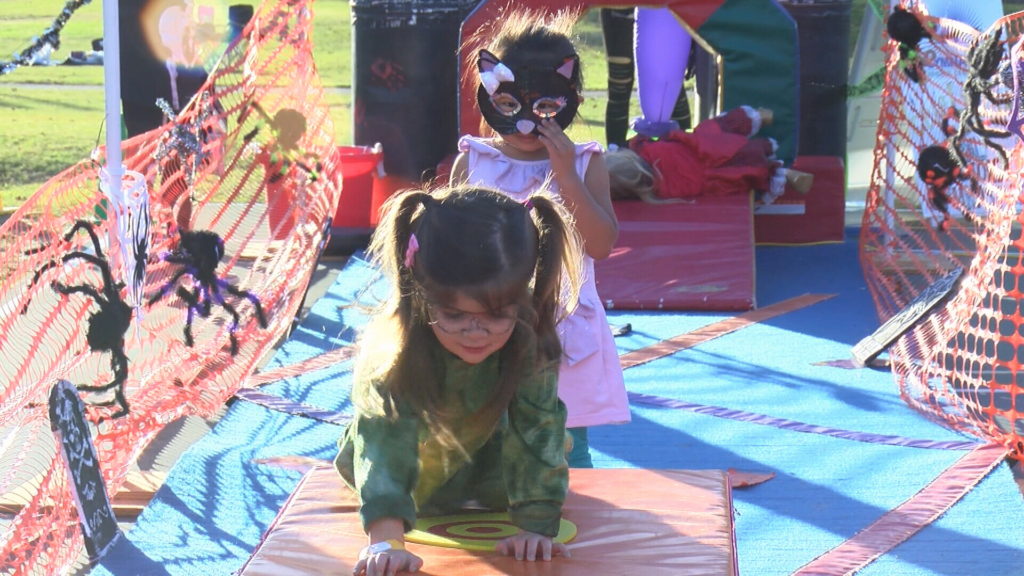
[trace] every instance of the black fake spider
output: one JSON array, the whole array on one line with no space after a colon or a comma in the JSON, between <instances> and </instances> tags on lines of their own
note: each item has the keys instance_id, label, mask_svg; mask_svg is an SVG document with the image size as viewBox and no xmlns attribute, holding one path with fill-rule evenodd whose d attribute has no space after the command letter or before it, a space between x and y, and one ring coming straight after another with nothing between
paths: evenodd
<instances>
[{"instance_id":1,"label":"black fake spider","mask_svg":"<svg viewBox=\"0 0 1024 576\"><path fill-rule=\"evenodd\" d=\"M921 66L921 60L919 52L919 44L922 39L931 38L931 35L916 16L901 6L896 6L888 18L886 24L888 34L891 39L899 43L900 67L912 82L919 83L923 76Z\"/></svg>"},{"instance_id":2,"label":"black fake spider","mask_svg":"<svg viewBox=\"0 0 1024 576\"><path fill-rule=\"evenodd\" d=\"M925 184L928 192L927 198L929 203L942 214L942 219L938 224L939 230L944 232L949 230L952 220L949 210L950 199L947 192L950 186L959 181L968 181L975 190L977 183L968 167L962 167L958 165L953 154L950 149L942 145L934 145L924 148L919 154L916 167L918 175Z\"/></svg>"},{"instance_id":3,"label":"black fake spider","mask_svg":"<svg viewBox=\"0 0 1024 576\"><path fill-rule=\"evenodd\" d=\"M224 253L224 242L215 232L204 230L179 230L180 239L176 250L160 255L163 261L180 265L180 269L147 301L150 306L170 292L186 274L192 278L192 290L178 285L176 293L188 306L184 331L185 343L193 347L192 323L196 314L208 319L214 305L219 305L231 315L232 323L229 329L232 356L238 353L238 342L235 334L240 321L240 316L235 307L224 299L224 292L239 298L245 298L253 303L260 326L265 329L268 324L259 299L255 294L239 289L216 275L216 269Z\"/></svg>"},{"instance_id":4,"label":"black fake spider","mask_svg":"<svg viewBox=\"0 0 1024 576\"><path fill-rule=\"evenodd\" d=\"M97 235L91 223L79 220L64 236L64 241L69 242L76 232L84 229L90 236L95 254L79 251L72 251L62 256L60 260L51 260L36 270L30 285L34 286L44 273L62 263L67 263L73 260L83 260L99 268L104 283L100 289L87 285L70 286L55 280L50 284L56 291L66 296L78 293L91 297L99 309L89 315L86 338L90 349L95 352L109 352L113 378L109 383L100 385L77 385L78 389L87 392L99 392L114 391L114 399L89 403L99 406L118 406L117 410L109 417L116 418L126 415L130 411L122 388L128 377L128 358L124 351L125 335L130 327L132 319L132 308L125 303L120 295L125 283L115 282L108 262L105 258ZM29 306L27 302L21 312L26 314Z\"/></svg>"},{"instance_id":5,"label":"black fake spider","mask_svg":"<svg viewBox=\"0 0 1024 576\"><path fill-rule=\"evenodd\" d=\"M978 112L983 98L993 104L1005 104L1009 102L1009 98L996 96L991 90L1002 83L1000 67L1004 49L1002 42L1002 28L998 28L994 31L983 34L972 43L967 56L969 71L962 87L967 97L967 106L960 112L959 127L951 139L951 147L958 164L963 168L968 164L960 148L963 136L969 130L981 137L987 146L995 150L1003 160L1004 166L1008 166L1008 157L1003 147L992 139L1010 136L1010 132L987 127Z\"/></svg>"}]
</instances>

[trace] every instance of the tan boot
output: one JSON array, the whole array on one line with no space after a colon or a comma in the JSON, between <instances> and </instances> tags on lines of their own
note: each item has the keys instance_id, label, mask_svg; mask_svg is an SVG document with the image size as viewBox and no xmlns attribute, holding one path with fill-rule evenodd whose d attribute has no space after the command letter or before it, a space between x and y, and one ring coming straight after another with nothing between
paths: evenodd
<instances>
[{"instance_id":1,"label":"tan boot","mask_svg":"<svg viewBox=\"0 0 1024 576\"><path fill-rule=\"evenodd\" d=\"M814 175L809 173L790 169L787 169L785 177L788 186L800 194L807 194L811 189L813 185Z\"/></svg>"}]
</instances>

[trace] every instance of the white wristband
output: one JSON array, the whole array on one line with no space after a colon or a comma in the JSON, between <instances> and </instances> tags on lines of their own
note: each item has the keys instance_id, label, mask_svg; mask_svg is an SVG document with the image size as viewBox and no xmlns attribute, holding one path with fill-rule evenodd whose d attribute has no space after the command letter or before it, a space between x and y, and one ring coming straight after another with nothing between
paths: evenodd
<instances>
[{"instance_id":1,"label":"white wristband","mask_svg":"<svg viewBox=\"0 0 1024 576\"><path fill-rule=\"evenodd\" d=\"M393 550L404 550L404 544L397 540L387 540L379 542L364 547L360 554L360 558L364 558L369 556L386 552Z\"/></svg>"}]
</instances>

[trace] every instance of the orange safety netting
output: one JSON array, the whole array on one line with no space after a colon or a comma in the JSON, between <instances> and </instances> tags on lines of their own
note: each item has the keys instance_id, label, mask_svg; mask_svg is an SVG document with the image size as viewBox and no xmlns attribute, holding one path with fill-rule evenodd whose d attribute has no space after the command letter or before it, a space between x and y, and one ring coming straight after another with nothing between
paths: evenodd
<instances>
[{"instance_id":1,"label":"orange safety netting","mask_svg":"<svg viewBox=\"0 0 1024 576\"><path fill-rule=\"evenodd\" d=\"M123 334L128 373L122 387L130 410L124 417L113 417L116 407L97 406L115 391L83 393L108 494L116 493L139 454L164 426L186 415L212 416L241 385L294 323L341 192L334 131L312 58L310 1L284 0L264 3L236 41L228 45L203 88L174 121L123 143L124 167L144 176L152 222L148 260L141 296L114 289L132 308L131 326ZM84 229L63 240L77 220L89 221L99 237L100 250L113 264L115 279L120 270L113 208L100 189L99 158L81 162L45 183L0 229L0 504L0 574L64 574L79 561L84 545L72 493L47 415L47 395L54 382L61 378L80 386L102 386L114 380L118 363L109 349L92 350L89 329L101 307L94 297L82 291L60 294L54 286L89 287L103 293L102 269L86 256L63 257L73 251L98 252ZM193 345L187 345L184 333L192 276L187 275L149 305L181 267L159 256L177 247L176 221L198 230L214 230L224 241L225 253L216 270L217 277L258 299L268 323L261 327L252 298L224 292L225 307L215 300L206 317L200 305L192 320ZM238 310L237 330L233 330L230 306ZM198 144L188 144L189 134L198 135Z\"/></svg>"},{"instance_id":2,"label":"orange safety netting","mask_svg":"<svg viewBox=\"0 0 1024 576\"><path fill-rule=\"evenodd\" d=\"M1011 60L1011 51L1024 29L1024 12L1000 18L988 31L978 31L953 21L938 18L930 40L921 41L918 52L924 81L916 83L907 74L894 41L888 41L887 71L874 154L874 165L860 237L861 264L882 321L895 316L935 282L960 267L964 271L959 283L943 303L916 323L889 348L891 364L902 396L913 408L954 429L1002 443L1021 457L1024 429L1024 335L1024 274L1020 174L1024 164L1024 146L1018 136L1005 133L1013 99L1012 73L999 74ZM969 169L944 190L948 199L948 219L928 197L928 191L917 171L918 154L931 145L951 147L956 140L947 135L970 118L959 113L970 106L972 96L978 98L977 121L956 143Z\"/></svg>"}]
</instances>

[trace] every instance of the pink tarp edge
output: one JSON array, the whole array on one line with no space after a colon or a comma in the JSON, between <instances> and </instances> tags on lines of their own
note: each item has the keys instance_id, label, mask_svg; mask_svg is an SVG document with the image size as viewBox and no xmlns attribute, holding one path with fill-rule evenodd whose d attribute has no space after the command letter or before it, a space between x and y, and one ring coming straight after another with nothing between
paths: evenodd
<instances>
[{"instance_id":1,"label":"pink tarp edge","mask_svg":"<svg viewBox=\"0 0 1024 576\"><path fill-rule=\"evenodd\" d=\"M821 574L848 575L856 572L909 538L943 514L972 489L1000 463L1005 459L1007 452L1006 447L996 444L987 444L972 451L944 471L934 480L913 496L840 545L819 556L793 573L793 576L808 576Z\"/></svg>"}]
</instances>

